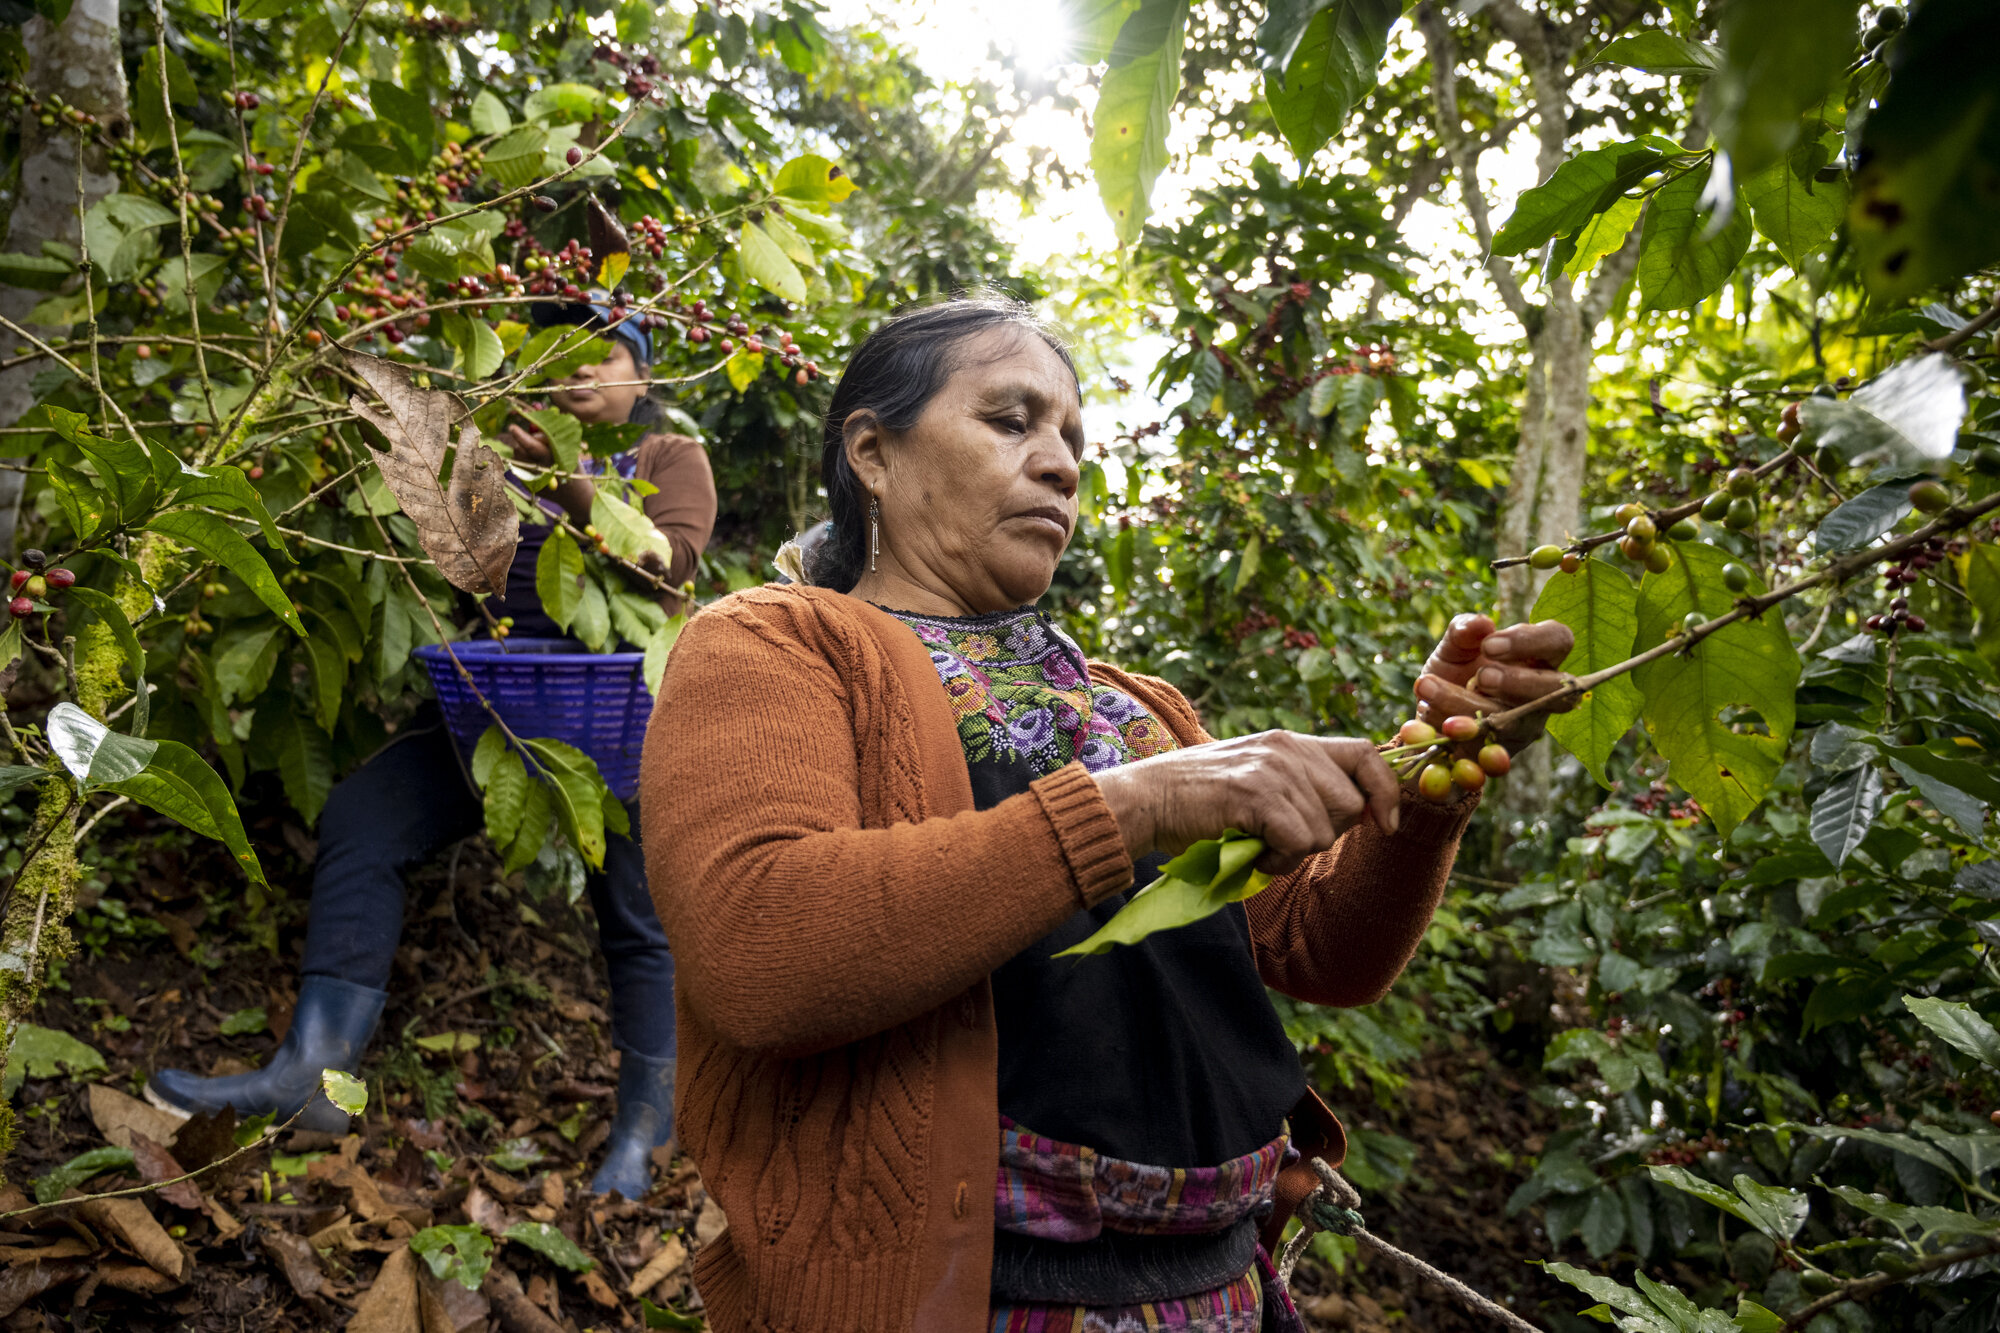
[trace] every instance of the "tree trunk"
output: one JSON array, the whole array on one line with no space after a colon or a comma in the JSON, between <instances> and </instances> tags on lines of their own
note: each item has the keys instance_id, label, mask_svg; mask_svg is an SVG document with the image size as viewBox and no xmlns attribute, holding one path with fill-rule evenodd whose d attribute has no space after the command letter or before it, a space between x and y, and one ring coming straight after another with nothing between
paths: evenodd
<instances>
[{"instance_id":1,"label":"tree trunk","mask_svg":"<svg viewBox=\"0 0 2000 1333\"><path fill-rule=\"evenodd\" d=\"M75 0L63 24L53 26L38 16L22 26L29 87L39 95L59 95L69 104L98 117L99 127L117 134L128 113L119 35L117 0ZM21 128L20 178L2 250L38 254L45 239L76 246L80 240L78 178L80 166L85 208L118 188L102 149L86 138L79 167L77 131L62 123L45 130L35 116L24 113ZM0 372L0 425L14 424L36 401L29 382L48 363L34 360ZM12 556L24 474L0 471L0 555ZM0 315L26 327L28 314L45 293L0 285ZM34 327L35 334L52 339L65 331Z\"/></svg>"}]
</instances>

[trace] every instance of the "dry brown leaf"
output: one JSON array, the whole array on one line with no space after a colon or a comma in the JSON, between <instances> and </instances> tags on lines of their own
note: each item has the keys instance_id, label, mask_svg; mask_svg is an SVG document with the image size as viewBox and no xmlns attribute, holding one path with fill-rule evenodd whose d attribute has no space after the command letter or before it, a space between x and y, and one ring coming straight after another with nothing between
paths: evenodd
<instances>
[{"instance_id":1,"label":"dry brown leaf","mask_svg":"<svg viewBox=\"0 0 2000 1333\"><path fill-rule=\"evenodd\" d=\"M596 1270L592 1269L583 1273L581 1279L587 1294L593 1302L605 1308L618 1308L619 1298Z\"/></svg>"},{"instance_id":2,"label":"dry brown leaf","mask_svg":"<svg viewBox=\"0 0 2000 1333\"><path fill-rule=\"evenodd\" d=\"M383 1263L374 1281L358 1300L354 1316L346 1326L347 1333L427 1333L422 1324L418 1281L419 1267L417 1257L405 1246L391 1253Z\"/></svg>"},{"instance_id":3,"label":"dry brown leaf","mask_svg":"<svg viewBox=\"0 0 2000 1333\"><path fill-rule=\"evenodd\" d=\"M439 570L453 585L472 593L488 593L504 598L507 573L519 542L519 517L505 486L505 461L482 442L466 404L456 393L418 388L406 366L350 351L347 364L381 397L383 407L377 408L357 394L350 396L349 407L388 439L390 450L374 455L383 479L416 527L420 544Z\"/></svg>"},{"instance_id":4,"label":"dry brown leaf","mask_svg":"<svg viewBox=\"0 0 2000 1333\"><path fill-rule=\"evenodd\" d=\"M203 1196L193 1181L179 1179L188 1174L169 1151L136 1125L125 1126L127 1145L134 1154L136 1168L147 1183L159 1185L165 1181L175 1181L156 1190L157 1196L175 1207L190 1211L201 1211L204 1207Z\"/></svg>"},{"instance_id":5,"label":"dry brown leaf","mask_svg":"<svg viewBox=\"0 0 2000 1333\"><path fill-rule=\"evenodd\" d=\"M210 1197L205 1200L208 1215L216 1226L220 1237L225 1240L232 1238L243 1230L243 1223L238 1220L223 1207L221 1203Z\"/></svg>"},{"instance_id":6,"label":"dry brown leaf","mask_svg":"<svg viewBox=\"0 0 2000 1333\"><path fill-rule=\"evenodd\" d=\"M343 1159L333 1158L314 1163L315 1168L331 1160L337 1165L326 1177L332 1184L348 1190L354 1211L366 1221L384 1224L391 1235L408 1236L415 1230L403 1212L385 1199L381 1190L365 1169Z\"/></svg>"},{"instance_id":7,"label":"dry brown leaf","mask_svg":"<svg viewBox=\"0 0 2000 1333\"><path fill-rule=\"evenodd\" d=\"M277 1265L294 1292L302 1298L315 1296L325 1284L325 1276L312 1245L303 1238L274 1226L263 1226L258 1234L266 1253Z\"/></svg>"},{"instance_id":8,"label":"dry brown leaf","mask_svg":"<svg viewBox=\"0 0 2000 1333\"><path fill-rule=\"evenodd\" d=\"M514 1272L497 1263L488 1272L481 1289L492 1303L492 1310L504 1333L562 1333L563 1326L554 1320L523 1292L518 1278ZM353 1333L353 1325L349 1324L349 1333Z\"/></svg>"},{"instance_id":9,"label":"dry brown leaf","mask_svg":"<svg viewBox=\"0 0 2000 1333\"><path fill-rule=\"evenodd\" d=\"M53 1288L78 1281L91 1272L91 1265L80 1261L59 1261L51 1263L30 1264L8 1269L5 1274L0 1274L0 1317L10 1316L27 1301Z\"/></svg>"},{"instance_id":10,"label":"dry brown leaf","mask_svg":"<svg viewBox=\"0 0 2000 1333\"><path fill-rule=\"evenodd\" d=\"M687 1248L677 1236L669 1236L658 1253L641 1268L628 1285L628 1294L634 1297L645 1295L684 1265L688 1258Z\"/></svg>"},{"instance_id":11,"label":"dry brown leaf","mask_svg":"<svg viewBox=\"0 0 2000 1333\"><path fill-rule=\"evenodd\" d=\"M587 1000L565 997L555 1001L555 1007L559 1015L568 1021L577 1022L594 1021L600 1023L609 1023L608 1014L599 1006Z\"/></svg>"},{"instance_id":12,"label":"dry brown leaf","mask_svg":"<svg viewBox=\"0 0 2000 1333\"><path fill-rule=\"evenodd\" d=\"M728 1223L721 1207L711 1195L704 1199L696 1221L695 1234L699 1246L706 1247L722 1234Z\"/></svg>"},{"instance_id":13,"label":"dry brown leaf","mask_svg":"<svg viewBox=\"0 0 2000 1333\"><path fill-rule=\"evenodd\" d=\"M506 1208L488 1191L475 1183L470 1188L463 1206L468 1220L496 1238L502 1236L513 1223L513 1219Z\"/></svg>"},{"instance_id":14,"label":"dry brown leaf","mask_svg":"<svg viewBox=\"0 0 2000 1333\"><path fill-rule=\"evenodd\" d=\"M444 1333L469 1333L473 1330L485 1330L490 1312L490 1303L480 1291L468 1289L456 1280L441 1280L424 1272L420 1277L420 1282L429 1299L435 1300L444 1320ZM426 1312L427 1326L431 1319L428 1303Z\"/></svg>"},{"instance_id":15,"label":"dry brown leaf","mask_svg":"<svg viewBox=\"0 0 2000 1333\"><path fill-rule=\"evenodd\" d=\"M163 1274L148 1265L114 1262L98 1266L92 1274L102 1285L137 1294L160 1295L172 1290L180 1285L179 1281Z\"/></svg>"},{"instance_id":16,"label":"dry brown leaf","mask_svg":"<svg viewBox=\"0 0 2000 1333\"><path fill-rule=\"evenodd\" d=\"M155 1270L177 1282L185 1280L191 1267L189 1256L169 1236L137 1198L126 1198L85 1200L77 1205L77 1212L93 1224L117 1237L139 1258Z\"/></svg>"},{"instance_id":17,"label":"dry brown leaf","mask_svg":"<svg viewBox=\"0 0 2000 1333\"><path fill-rule=\"evenodd\" d=\"M106 1141L118 1147L131 1148L130 1133L136 1129L161 1146L171 1146L185 1119L133 1097L103 1083L90 1084L88 1095L89 1114Z\"/></svg>"},{"instance_id":18,"label":"dry brown leaf","mask_svg":"<svg viewBox=\"0 0 2000 1333\"><path fill-rule=\"evenodd\" d=\"M0 1247L0 1264L10 1266L78 1257L92 1253L97 1247L75 1237L65 1237L47 1245L30 1247Z\"/></svg>"}]
</instances>

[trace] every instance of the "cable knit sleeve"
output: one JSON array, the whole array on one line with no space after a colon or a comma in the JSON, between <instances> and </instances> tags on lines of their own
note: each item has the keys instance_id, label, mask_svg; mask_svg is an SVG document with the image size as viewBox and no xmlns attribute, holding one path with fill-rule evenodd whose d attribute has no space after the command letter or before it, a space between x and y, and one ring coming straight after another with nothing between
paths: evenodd
<instances>
[{"instance_id":1,"label":"cable knit sleeve","mask_svg":"<svg viewBox=\"0 0 2000 1333\"><path fill-rule=\"evenodd\" d=\"M723 606L696 614L672 652L646 742L641 799L650 888L675 954L685 1002L724 1040L744 1050L791 1056L819 1052L896 1027L962 993L1079 909L1130 885L1131 869L1112 813L1082 766L1071 764L989 810L920 818L921 759L883 737L858 734L861 718L895 714L898 684L877 653L833 660L768 618ZM902 821L864 828L864 811L885 809Z\"/></svg>"}]
</instances>

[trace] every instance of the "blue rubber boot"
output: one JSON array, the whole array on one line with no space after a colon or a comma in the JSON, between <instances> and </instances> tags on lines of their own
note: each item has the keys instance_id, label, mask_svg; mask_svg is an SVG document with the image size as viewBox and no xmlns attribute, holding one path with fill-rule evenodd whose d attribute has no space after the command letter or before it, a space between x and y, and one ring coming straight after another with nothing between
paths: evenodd
<instances>
[{"instance_id":1,"label":"blue rubber boot","mask_svg":"<svg viewBox=\"0 0 2000 1333\"><path fill-rule=\"evenodd\" d=\"M340 1134L348 1131L351 1118L330 1103L321 1089L321 1073L330 1067L353 1073L383 1011L387 992L316 974L303 977L300 994L288 1033L276 1054L261 1070L239 1075L204 1079L184 1070L166 1069L155 1072L146 1085L147 1098L164 1109L181 1114L212 1113L232 1105L240 1117L273 1113L280 1124L305 1107L295 1128Z\"/></svg>"},{"instance_id":2,"label":"blue rubber boot","mask_svg":"<svg viewBox=\"0 0 2000 1333\"><path fill-rule=\"evenodd\" d=\"M672 1058L646 1058L629 1051L622 1052L616 1116L606 1144L606 1155L589 1188L598 1195L616 1191L629 1200L639 1200L652 1189L651 1151L672 1138L676 1059Z\"/></svg>"}]
</instances>

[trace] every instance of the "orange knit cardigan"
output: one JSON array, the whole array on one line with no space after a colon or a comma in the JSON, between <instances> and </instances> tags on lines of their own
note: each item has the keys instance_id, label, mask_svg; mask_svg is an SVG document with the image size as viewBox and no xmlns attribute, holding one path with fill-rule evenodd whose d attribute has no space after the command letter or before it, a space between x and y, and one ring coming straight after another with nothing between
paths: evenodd
<instances>
[{"instance_id":1,"label":"orange knit cardigan","mask_svg":"<svg viewBox=\"0 0 2000 1333\"><path fill-rule=\"evenodd\" d=\"M923 643L902 623L860 600L823 589L771 586L726 597L692 618L670 658L645 746L641 805L651 893L676 956L679 1039L678 1134L730 1224L697 1258L694 1275L716 1333L966 1333L986 1326L998 1151L997 1040L989 974L1075 912L1129 886L1133 869L1114 819L1088 772L1074 763L993 808L976 812L953 714ZM1379 999L1413 954L1437 906L1471 803L1447 812L1410 804L1395 837L1364 824L1247 903L1260 973L1272 987L1310 1002L1355 1006ZM1132 692L1188 746L1207 739L1188 703L1166 683L1092 663L1092 675Z\"/></svg>"}]
</instances>

